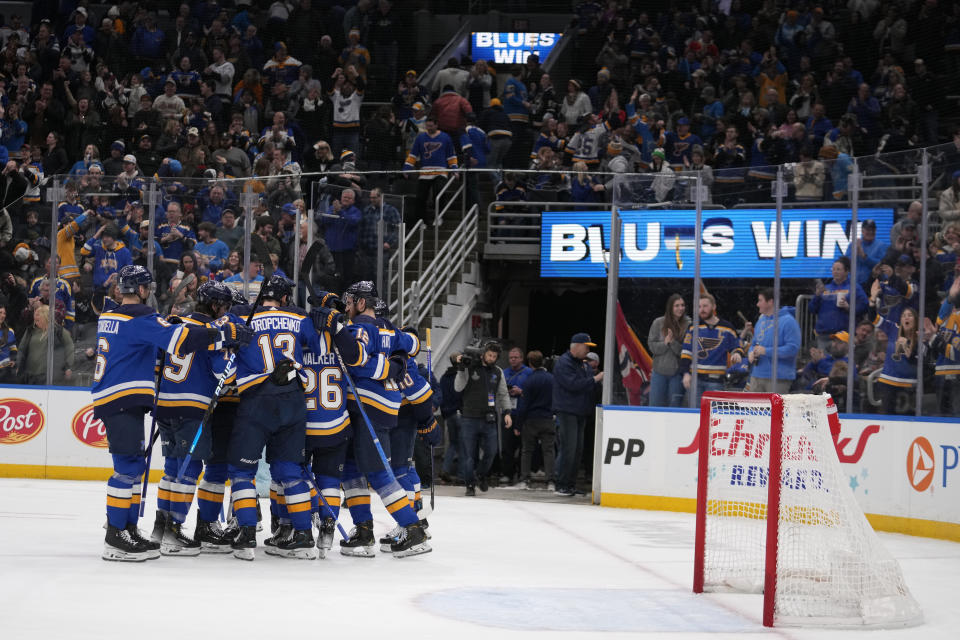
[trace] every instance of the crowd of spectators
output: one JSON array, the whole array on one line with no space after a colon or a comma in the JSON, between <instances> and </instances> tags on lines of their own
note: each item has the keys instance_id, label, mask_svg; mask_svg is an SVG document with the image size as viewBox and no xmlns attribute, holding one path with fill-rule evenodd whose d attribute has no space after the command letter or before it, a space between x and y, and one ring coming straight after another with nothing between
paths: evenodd
<instances>
[{"instance_id":1,"label":"crowd of spectators","mask_svg":"<svg viewBox=\"0 0 960 640\"><path fill-rule=\"evenodd\" d=\"M379 261L397 248L400 219L430 221L429 204L445 178L463 168L491 169L494 180L465 175L467 201L522 202L538 190L575 203L609 199L609 173L638 172L652 178L638 199L660 202L689 196L682 173L700 170L713 203L769 200L770 165L787 163L793 172L792 198L814 200L845 198L845 176L855 156L923 147L941 141L945 78L954 70L950 51L957 36L959 10L930 0L921 3L831 2L784 7L773 1L682 5L654 12L627 1L571 3L572 69L553 79L535 54L518 66L454 57L425 84L419 75L429 61L411 59L412 13L424 5L390 0L239 2L204 0L93 5L87 2L40 0L29 14L6 13L0 30L0 274L6 322L19 342L35 324L36 309L51 304L64 354L61 381L83 366L67 355L67 337L85 346L83 331L111 295L118 267L154 257L159 303L167 309L189 310L204 278L243 282L244 248L249 241L250 279L299 269L311 241L321 246L310 269L315 284L330 288L375 273ZM960 131L949 130L953 140L939 158L947 178L938 190L940 219L949 223L960 215ZM153 177L161 180L155 216L146 200ZM945 226L938 251L949 255L956 230ZM29 366L0 367L8 378L29 379ZM56 229L49 229L49 198L57 199ZM362 104L372 94L383 101L374 113ZM59 279L45 281L52 258ZM414 183L392 179L404 169ZM245 212L253 209L253 224L245 228ZM497 208L509 219L510 204Z\"/></svg>"},{"instance_id":2,"label":"crowd of spectators","mask_svg":"<svg viewBox=\"0 0 960 640\"><path fill-rule=\"evenodd\" d=\"M943 250L943 232L933 237L926 266L927 283L925 305L921 310L917 243L914 223L908 219L891 239L878 238L874 220L863 222L863 237L833 264L831 279L816 280L804 311L812 315L812 335L804 336L797 320L798 309L784 301L778 313L776 387L772 385L774 340L774 290L762 288L757 297L756 323L741 314L740 328L721 317L715 296L705 293L700 298L698 363L696 372L692 372L692 326L682 294L671 294L663 315L651 323L647 343L653 359L648 401L651 406L688 406L691 373L698 378L696 402L705 390L738 390L787 393L829 393L841 411L914 415L919 377L923 376L925 393L931 394L930 404L923 407L924 414L954 416L960 406L960 349L960 260L960 229L952 222L946 229L950 249ZM848 405L848 394L851 339L853 343L853 406ZM852 259L857 260L857 282L851 283ZM852 311L856 328L852 337L848 329Z\"/></svg>"}]
</instances>

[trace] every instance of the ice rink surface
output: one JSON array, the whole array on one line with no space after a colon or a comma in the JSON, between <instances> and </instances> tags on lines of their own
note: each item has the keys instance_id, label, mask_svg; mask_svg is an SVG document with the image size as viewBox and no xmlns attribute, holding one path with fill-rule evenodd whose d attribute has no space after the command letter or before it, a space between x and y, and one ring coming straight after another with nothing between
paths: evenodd
<instances>
[{"instance_id":1,"label":"ice rink surface","mask_svg":"<svg viewBox=\"0 0 960 640\"><path fill-rule=\"evenodd\" d=\"M101 561L106 483L0 479L0 639L33 639L258 638L309 637L333 639L397 638L494 639L521 637L558 638L602 637L739 638L746 634L803 639L838 638L960 638L960 543L880 533L881 540L901 563L907 583L924 610L925 625L913 629L862 631L767 629L761 626L762 595L691 594L693 515L526 501L438 496L436 513L430 517L434 553L401 560L382 553L373 559L347 558L334 551L325 560L307 561L267 557L259 547L255 562L244 562L227 555L204 555L194 558L161 558L144 563L118 563ZM377 536L393 525L382 508L374 511ZM153 499L140 529L148 534L153 520ZM349 529L346 513L340 520Z\"/></svg>"}]
</instances>

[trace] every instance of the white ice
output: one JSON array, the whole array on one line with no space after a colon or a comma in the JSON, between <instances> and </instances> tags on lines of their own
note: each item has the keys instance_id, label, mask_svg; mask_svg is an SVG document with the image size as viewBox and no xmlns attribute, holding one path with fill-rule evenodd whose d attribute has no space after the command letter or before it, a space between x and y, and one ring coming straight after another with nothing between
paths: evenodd
<instances>
[{"instance_id":1,"label":"white ice","mask_svg":"<svg viewBox=\"0 0 960 640\"><path fill-rule=\"evenodd\" d=\"M541 502L438 496L436 513L430 517L434 553L398 560L381 553L375 559L347 558L335 552L318 562L266 557L260 548L252 564L224 555L160 559L138 564L101 561L105 498L104 483L2 479L0 491L0 639L32 639L261 638L302 637L355 640L374 637L467 639L604 637L739 638L745 633L787 638L952 638L960 638L960 608L956 603L960 572L960 544L881 533L882 541L900 562L908 585L923 608L926 622L922 627L888 631L765 629L761 624L761 595L691 594L693 519L690 515ZM385 510L374 509L378 537L392 526ZM141 529L148 533L154 504L151 499ZM340 519L349 529L349 516Z\"/></svg>"}]
</instances>

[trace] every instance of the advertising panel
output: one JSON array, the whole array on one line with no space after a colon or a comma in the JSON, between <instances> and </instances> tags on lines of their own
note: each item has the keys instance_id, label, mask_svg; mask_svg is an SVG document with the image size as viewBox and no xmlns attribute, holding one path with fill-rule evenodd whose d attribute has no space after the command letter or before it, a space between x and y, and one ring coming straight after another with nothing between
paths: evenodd
<instances>
[{"instance_id":1,"label":"advertising panel","mask_svg":"<svg viewBox=\"0 0 960 640\"><path fill-rule=\"evenodd\" d=\"M835 444L846 483L876 529L960 540L960 441L957 420L927 419L920 421L883 416L854 415L842 417L842 431ZM602 505L650 508L692 512L696 505L699 415L697 410L661 410L641 408L611 407L603 410L601 501ZM735 483L764 482L766 468L760 465L750 473L734 474L720 480Z\"/></svg>"},{"instance_id":2,"label":"advertising panel","mask_svg":"<svg viewBox=\"0 0 960 640\"><path fill-rule=\"evenodd\" d=\"M640 210L622 212L620 277L693 278L694 268L696 212L692 210ZM776 211L771 209L703 211L701 230L702 263L701 272L712 277L747 278L773 278L776 235ZM543 212L541 226L541 277L605 277L610 247L610 213L603 211ZM851 209L787 209L782 212L781 245L781 276L789 278L830 277L832 262L845 253L851 240ZM858 223L871 218L877 225L877 238L889 237L893 222L892 209L859 209Z\"/></svg>"},{"instance_id":3,"label":"advertising panel","mask_svg":"<svg viewBox=\"0 0 960 640\"><path fill-rule=\"evenodd\" d=\"M15 477L38 477L72 479L106 479L111 473L111 462L105 428L102 422L94 417L89 389L83 389L12 386L1 386L0 391L0 476ZM159 442L155 447L150 469L163 469ZM150 417L147 413L144 424L145 439L148 435Z\"/></svg>"}]
</instances>

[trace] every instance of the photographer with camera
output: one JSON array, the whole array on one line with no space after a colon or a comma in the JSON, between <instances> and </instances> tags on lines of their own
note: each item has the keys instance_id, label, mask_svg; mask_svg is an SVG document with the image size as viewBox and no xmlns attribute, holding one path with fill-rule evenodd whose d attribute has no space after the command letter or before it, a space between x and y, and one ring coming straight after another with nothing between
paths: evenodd
<instances>
[{"instance_id":1,"label":"photographer with camera","mask_svg":"<svg viewBox=\"0 0 960 640\"><path fill-rule=\"evenodd\" d=\"M498 413L503 412L504 425L508 428L512 427L511 403L503 371L496 363L501 351L500 344L490 341L481 349L467 348L456 359L457 372L454 382L454 390L462 395L460 434L463 472L466 485L466 496L476 496L475 485L479 485L481 491L488 490L487 477L497 450L497 437ZM482 459L477 460L478 450L482 453Z\"/></svg>"}]
</instances>

